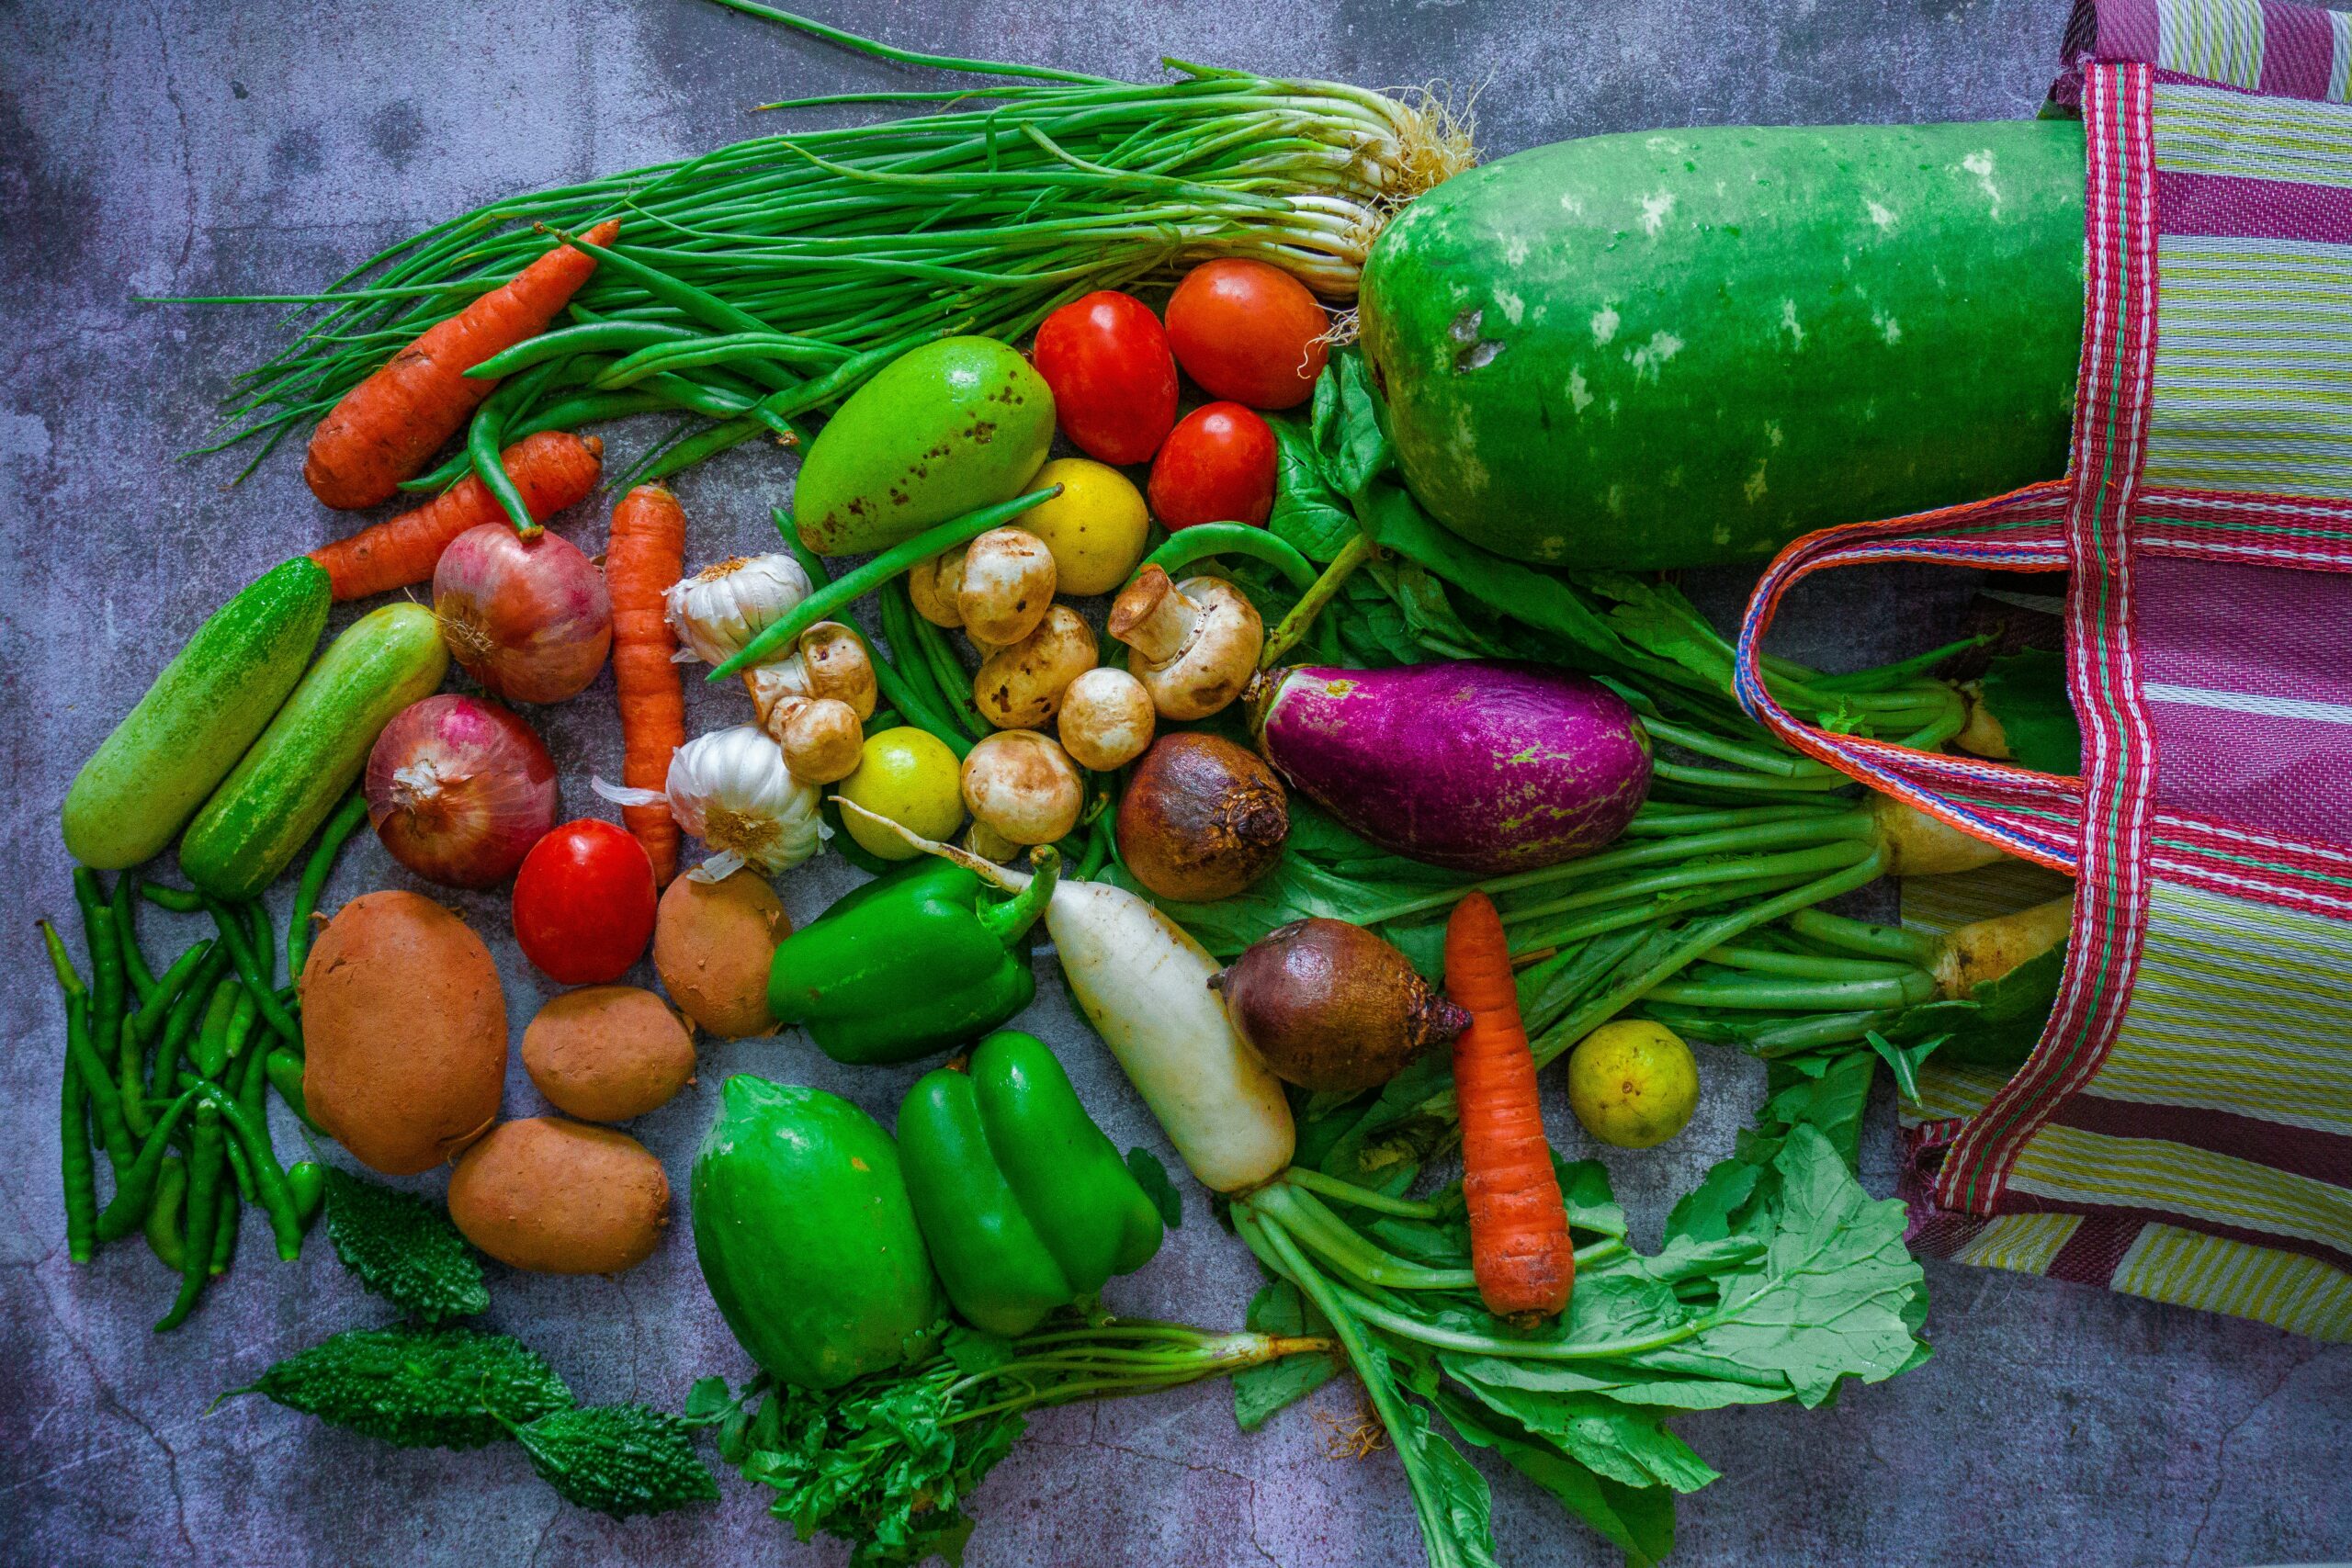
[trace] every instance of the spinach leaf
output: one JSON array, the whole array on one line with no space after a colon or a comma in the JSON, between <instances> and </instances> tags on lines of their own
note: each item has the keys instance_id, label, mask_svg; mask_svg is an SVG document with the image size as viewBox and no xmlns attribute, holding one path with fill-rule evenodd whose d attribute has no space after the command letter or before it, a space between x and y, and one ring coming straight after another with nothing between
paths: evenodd
<instances>
[{"instance_id":1,"label":"spinach leaf","mask_svg":"<svg viewBox=\"0 0 2352 1568\"><path fill-rule=\"evenodd\" d=\"M1275 1413L1317 1390L1341 1371L1338 1356L1325 1352L1291 1356L1236 1373L1231 1380L1237 1425L1244 1431L1255 1430ZM1291 1282L1278 1280L1262 1288L1249 1304L1244 1325L1252 1331L1279 1336L1329 1335L1330 1326Z\"/></svg>"},{"instance_id":2,"label":"spinach leaf","mask_svg":"<svg viewBox=\"0 0 2352 1568\"><path fill-rule=\"evenodd\" d=\"M1317 564L1329 563L1357 535L1357 527L1341 497L1325 481L1310 430L1296 417L1272 416L1266 421L1276 437L1278 459L1274 502L1266 524L1268 529Z\"/></svg>"}]
</instances>

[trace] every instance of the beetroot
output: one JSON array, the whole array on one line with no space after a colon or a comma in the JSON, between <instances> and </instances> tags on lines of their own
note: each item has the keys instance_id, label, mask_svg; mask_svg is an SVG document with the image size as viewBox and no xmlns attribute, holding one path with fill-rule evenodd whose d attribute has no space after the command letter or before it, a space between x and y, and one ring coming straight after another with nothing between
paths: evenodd
<instances>
[{"instance_id":1,"label":"beetroot","mask_svg":"<svg viewBox=\"0 0 2352 1568\"><path fill-rule=\"evenodd\" d=\"M1539 868L1591 852L1613 840L1640 807L1652 777L1650 739L1628 703L1593 680L1535 665L1466 660L1369 671L1306 666L1271 672L1251 694L1250 714L1261 752L1295 786L1363 837L1395 852L1437 865L1489 874Z\"/></svg>"}]
</instances>

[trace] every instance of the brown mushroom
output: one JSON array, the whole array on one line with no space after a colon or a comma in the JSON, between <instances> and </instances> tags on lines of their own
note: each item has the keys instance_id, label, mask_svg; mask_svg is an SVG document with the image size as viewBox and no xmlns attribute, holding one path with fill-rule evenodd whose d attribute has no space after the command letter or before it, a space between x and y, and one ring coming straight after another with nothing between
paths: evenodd
<instances>
[{"instance_id":1,"label":"brown mushroom","mask_svg":"<svg viewBox=\"0 0 2352 1568\"><path fill-rule=\"evenodd\" d=\"M787 658L747 671L742 677L760 714L763 728L778 744L793 774L809 784L835 783L857 768L863 741L862 722L876 712L877 687L869 655L857 633L839 622L820 622L803 632Z\"/></svg>"},{"instance_id":2,"label":"brown mushroom","mask_svg":"<svg viewBox=\"0 0 2352 1568\"><path fill-rule=\"evenodd\" d=\"M1256 608L1232 582L1205 575L1173 584L1161 568L1148 565L1114 601L1108 625L1109 634L1134 650L1133 671L1150 694L1159 716L1181 721L1207 717L1232 703L1251 679L1263 644L1263 625Z\"/></svg>"},{"instance_id":3,"label":"brown mushroom","mask_svg":"<svg viewBox=\"0 0 2352 1568\"><path fill-rule=\"evenodd\" d=\"M960 781L963 801L976 821L1012 845L1049 844L1073 830L1084 801L1084 786L1075 764L1055 740L1035 730L1003 731L977 741L962 765Z\"/></svg>"},{"instance_id":4,"label":"brown mushroom","mask_svg":"<svg viewBox=\"0 0 2352 1568\"><path fill-rule=\"evenodd\" d=\"M1023 529L1008 525L981 534L968 545L956 590L956 605L963 626L977 644L1004 646L1020 641L1044 619L1053 602L1057 572L1051 551L1042 539Z\"/></svg>"},{"instance_id":5,"label":"brown mushroom","mask_svg":"<svg viewBox=\"0 0 2352 1568\"><path fill-rule=\"evenodd\" d=\"M907 588L913 608L927 620L942 627L956 628L964 625L957 600L969 545L960 545L916 564L907 572Z\"/></svg>"},{"instance_id":6,"label":"brown mushroom","mask_svg":"<svg viewBox=\"0 0 2352 1568\"><path fill-rule=\"evenodd\" d=\"M1101 773L1118 768L1143 753L1151 744L1156 725L1155 707L1148 691L1131 672L1112 667L1097 667L1078 676L1064 692L1057 729L1063 748L1082 766Z\"/></svg>"},{"instance_id":7,"label":"brown mushroom","mask_svg":"<svg viewBox=\"0 0 2352 1568\"><path fill-rule=\"evenodd\" d=\"M1041 623L1020 642L990 650L975 677L973 690L976 705L991 725L1002 729L1036 729L1053 720L1068 685L1097 662L1094 633L1074 611L1058 604L1052 606Z\"/></svg>"}]
</instances>

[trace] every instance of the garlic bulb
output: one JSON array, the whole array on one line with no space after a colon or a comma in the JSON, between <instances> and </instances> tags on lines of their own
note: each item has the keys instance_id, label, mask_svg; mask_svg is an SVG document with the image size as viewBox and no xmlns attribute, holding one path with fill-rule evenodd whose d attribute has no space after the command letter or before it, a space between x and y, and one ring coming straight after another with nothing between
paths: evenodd
<instances>
[{"instance_id":1,"label":"garlic bulb","mask_svg":"<svg viewBox=\"0 0 2352 1568\"><path fill-rule=\"evenodd\" d=\"M789 555L778 553L723 560L673 584L666 592L667 620L690 656L714 665L732 656L769 626L797 607L812 591L812 583L797 561Z\"/></svg>"},{"instance_id":2,"label":"garlic bulb","mask_svg":"<svg viewBox=\"0 0 2352 1568\"><path fill-rule=\"evenodd\" d=\"M744 725L703 734L674 752L662 792L620 789L595 779L596 793L623 805L666 804L681 828L717 852L689 874L696 882L718 882L746 863L770 876L799 863L818 852L823 835L817 789L791 774L777 743L755 727Z\"/></svg>"}]
</instances>

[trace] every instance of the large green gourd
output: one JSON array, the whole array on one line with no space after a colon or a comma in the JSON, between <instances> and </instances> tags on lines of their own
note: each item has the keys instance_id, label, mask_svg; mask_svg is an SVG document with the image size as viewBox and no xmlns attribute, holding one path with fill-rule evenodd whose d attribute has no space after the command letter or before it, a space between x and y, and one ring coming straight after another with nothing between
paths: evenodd
<instances>
[{"instance_id":1,"label":"large green gourd","mask_svg":"<svg viewBox=\"0 0 2352 1568\"><path fill-rule=\"evenodd\" d=\"M737 1074L720 1090L721 1108L696 1156L691 1177L692 1216L697 1258L708 1288L735 1337L763 1369L786 1383L823 1390L910 1360L927 1350L946 1310L904 1186L899 1155L890 1135L858 1107L821 1090Z\"/></svg>"},{"instance_id":2,"label":"large green gourd","mask_svg":"<svg viewBox=\"0 0 2352 1568\"><path fill-rule=\"evenodd\" d=\"M1535 149L1456 176L1407 207L1375 243L1363 274L1361 330L1409 487L1435 516L1466 539L1515 558L1581 568L1652 569L1756 559L1811 528L1979 499L2064 472L2081 332L2084 159L2079 123L2049 120L1915 127L1728 128L1603 136Z\"/></svg>"},{"instance_id":3,"label":"large green gourd","mask_svg":"<svg viewBox=\"0 0 2352 1568\"><path fill-rule=\"evenodd\" d=\"M878 551L933 525L1015 496L1045 461L1055 428L1054 402L1046 382L1017 351L993 339L961 335L915 348L886 367L847 400L810 445L795 484L794 514L803 544L821 555Z\"/></svg>"}]
</instances>

